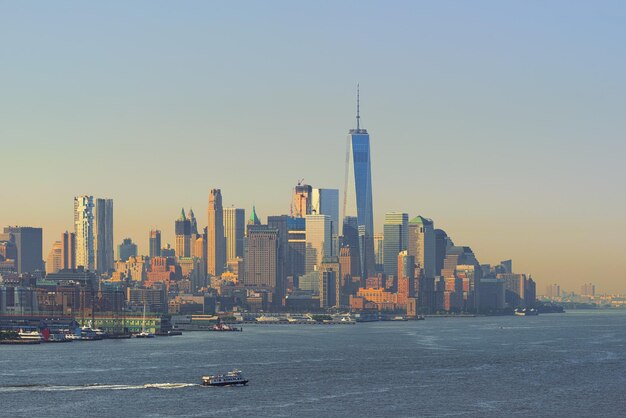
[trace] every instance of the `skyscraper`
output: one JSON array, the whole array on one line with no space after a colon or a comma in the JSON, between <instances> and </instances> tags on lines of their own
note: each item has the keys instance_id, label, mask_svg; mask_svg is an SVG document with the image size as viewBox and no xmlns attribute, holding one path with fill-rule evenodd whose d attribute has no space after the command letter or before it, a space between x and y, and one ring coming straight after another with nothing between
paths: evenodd
<instances>
[{"instance_id":1,"label":"skyscraper","mask_svg":"<svg viewBox=\"0 0 626 418\"><path fill-rule=\"evenodd\" d=\"M42 249L42 228L14 226L16 227L4 227L4 234L10 234L13 238L13 242L17 250L17 270L18 274L44 272L43 264Z\"/></svg>"},{"instance_id":2,"label":"skyscraper","mask_svg":"<svg viewBox=\"0 0 626 418\"><path fill-rule=\"evenodd\" d=\"M332 233L330 216L325 215L308 215L305 217L306 221L306 274L318 269L324 257L330 257L332 254Z\"/></svg>"},{"instance_id":3,"label":"skyscraper","mask_svg":"<svg viewBox=\"0 0 626 418\"><path fill-rule=\"evenodd\" d=\"M375 233L373 238L374 244L375 266L377 272L384 272L384 233Z\"/></svg>"},{"instance_id":4,"label":"skyscraper","mask_svg":"<svg viewBox=\"0 0 626 418\"><path fill-rule=\"evenodd\" d=\"M99 273L105 273L113 270L114 266L113 219L113 199L103 199L97 198L93 209L94 229L94 234L95 270Z\"/></svg>"},{"instance_id":5,"label":"skyscraper","mask_svg":"<svg viewBox=\"0 0 626 418\"><path fill-rule=\"evenodd\" d=\"M62 234L62 269L69 269L73 270L76 269L76 234L67 231Z\"/></svg>"},{"instance_id":6,"label":"skyscraper","mask_svg":"<svg viewBox=\"0 0 626 418\"><path fill-rule=\"evenodd\" d=\"M332 256L338 256L339 252L338 248L339 228L339 190L337 189L314 188L312 191L311 208L311 214L328 215L331 221L333 245L332 252Z\"/></svg>"},{"instance_id":7,"label":"skyscraper","mask_svg":"<svg viewBox=\"0 0 626 418\"><path fill-rule=\"evenodd\" d=\"M187 219L190 221L190 233L193 235L198 235L198 232L197 221L194 214L193 209L190 208Z\"/></svg>"},{"instance_id":8,"label":"skyscraper","mask_svg":"<svg viewBox=\"0 0 626 418\"><path fill-rule=\"evenodd\" d=\"M359 242L357 218L352 216L345 216L343 220L342 237L342 247L350 247L351 261L353 263L351 271L353 272L352 276L361 276L361 267Z\"/></svg>"},{"instance_id":9,"label":"skyscraper","mask_svg":"<svg viewBox=\"0 0 626 418\"><path fill-rule=\"evenodd\" d=\"M289 233L291 221L293 219L302 219L300 218L293 218L287 215L277 215L273 216L268 216L267 223L269 227L274 228L278 231L278 268L277 274L279 278L279 282L283 285L287 282L288 271L290 267L289 264ZM285 289L280 287L279 291L281 296L285 294Z\"/></svg>"},{"instance_id":10,"label":"skyscraper","mask_svg":"<svg viewBox=\"0 0 626 418\"><path fill-rule=\"evenodd\" d=\"M245 210L241 208L235 208L231 207L223 209L224 227L224 232L226 243L226 260L228 261L239 257L243 257L243 249L245 233Z\"/></svg>"},{"instance_id":11,"label":"skyscraper","mask_svg":"<svg viewBox=\"0 0 626 418\"><path fill-rule=\"evenodd\" d=\"M266 225L250 225L248 229L247 244L247 255L245 263L245 269L244 284L250 286L265 287L275 289L279 287L278 266L278 255L279 243L278 230Z\"/></svg>"},{"instance_id":12,"label":"skyscraper","mask_svg":"<svg viewBox=\"0 0 626 418\"><path fill-rule=\"evenodd\" d=\"M93 271L95 267L94 234L94 217L93 213L94 205L94 201L93 196L83 195L74 198L74 225L76 240L76 262L77 266L81 266L88 270Z\"/></svg>"},{"instance_id":13,"label":"skyscraper","mask_svg":"<svg viewBox=\"0 0 626 418\"><path fill-rule=\"evenodd\" d=\"M182 208L180 217L175 222L175 246L176 256L179 258L187 258L191 257L192 247L192 234L191 230L192 228L191 221L185 214L184 208Z\"/></svg>"},{"instance_id":14,"label":"skyscraper","mask_svg":"<svg viewBox=\"0 0 626 418\"><path fill-rule=\"evenodd\" d=\"M448 246L451 246L450 241L445 231L440 229L435 229L435 275L437 276L441 275Z\"/></svg>"},{"instance_id":15,"label":"skyscraper","mask_svg":"<svg viewBox=\"0 0 626 418\"><path fill-rule=\"evenodd\" d=\"M341 291L342 275L339 257L335 256L324 257L320 265L319 280L320 280L319 289L320 308L325 308L334 307L339 308L341 304Z\"/></svg>"},{"instance_id":16,"label":"skyscraper","mask_svg":"<svg viewBox=\"0 0 626 418\"><path fill-rule=\"evenodd\" d=\"M62 241L55 241L48 255L45 266L46 274L57 273L62 267Z\"/></svg>"},{"instance_id":17,"label":"skyscraper","mask_svg":"<svg viewBox=\"0 0 626 418\"><path fill-rule=\"evenodd\" d=\"M383 254L384 273L388 275L392 275L397 278L400 277L398 273L398 254L402 251L406 250L407 245L408 227L408 213L390 212L385 215L384 229Z\"/></svg>"},{"instance_id":18,"label":"skyscraper","mask_svg":"<svg viewBox=\"0 0 626 418\"><path fill-rule=\"evenodd\" d=\"M344 204L344 216L350 211L356 210L357 224L361 229L361 240L365 247L360 247L362 267L372 268L374 264L373 225L373 210L370 149L370 138L367 130L360 127L360 94L357 86L357 103L356 128L349 131L348 141L347 158L348 165L346 169ZM368 273L373 275L374 271L362 271L362 276L367 277Z\"/></svg>"},{"instance_id":19,"label":"skyscraper","mask_svg":"<svg viewBox=\"0 0 626 418\"><path fill-rule=\"evenodd\" d=\"M288 245L286 269L285 276L291 276L296 284L298 279L298 278L306 273L306 218L301 218L289 217L287 224L288 232L288 238L287 236Z\"/></svg>"},{"instance_id":20,"label":"skyscraper","mask_svg":"<svg viewBox=\"0 0 626 418\"><path fill-rule=\"evenodd\" d=\"M209 194L208 211L207 240L207 273L214 276L218 276L222 274L226 261L226 247L224 233L224 227L221 189L212 189Z\"/></svg>"},{"instance_id":21,"label":"skyscraper","mask_svg":"<svg viewBox=\"0 0 626 418\"><path fill-rule=\"evenodd\" d=\"M151 230L149 236L149 252L150 258L157 257L161 256L161 230Z\"/></svg>"},{"instance_id":22,"label":"skyscraper","mask_svg":"<svg viewBox=\"0 0 626 418\"><path fill-rule=\"evenodd\" d=\"M312 206L312 186L298 182L294 190L292 206L293 216L296 217L304 217L309 214L311 214Z\"/></svg>"},{"instance_id":23,"label":"skyscraper","mask_svg":"<svg viewBox=\"0 0 626 418\"><path fill-rule=\"evenodd\" d=\"M433 221L421 216L417 216L409 222L408 235L408 255L415 257L415 262L423 269L425 277L431 279L436 276L435 242L434 225Z\"/></svg>"},{"instance_id":24,"label":"skyscraper","mask_svg":"<svg viewBox=\"0 0 626 418\"><path fill-rule=\"evenodd\" d=\"M126 262L130 257L137 257L137 245L132 242L132 239L128 238L124 238L122 244L118 245L118 255L117 260Z\"/></svg>"}]
</instances>

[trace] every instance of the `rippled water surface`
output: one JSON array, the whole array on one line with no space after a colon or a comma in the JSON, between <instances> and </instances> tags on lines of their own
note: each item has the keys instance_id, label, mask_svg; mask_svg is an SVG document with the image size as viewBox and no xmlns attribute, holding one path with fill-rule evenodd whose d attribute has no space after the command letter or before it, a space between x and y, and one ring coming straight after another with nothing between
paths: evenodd
<instances>
[{"instance_id":1,"label":"rippled water surface","mask_svg":"<svg viewBox=\"0 0 626 418\"><path fill-rule=\"evenodd\" d=\"M626 416L626 312L574 312L534 317L441 318L422 321L369 323L351 326L269 325L246 326L243 333L187 333L183 336L28 346L0 346L0 416L418 416ZM203 374L233 369L241 368L251 381L248 387L205 388L198 384Z\"/></svg>"}]
</instances>

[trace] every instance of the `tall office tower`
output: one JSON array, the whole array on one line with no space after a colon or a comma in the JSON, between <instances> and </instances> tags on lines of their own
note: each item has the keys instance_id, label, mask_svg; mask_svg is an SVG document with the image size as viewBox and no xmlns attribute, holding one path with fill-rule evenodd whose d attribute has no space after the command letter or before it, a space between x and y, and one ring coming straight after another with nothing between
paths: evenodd
<instances>
[{"instance_id":1,"label":"tall office tower","mask_svg":"<svg viewBox=\"0 0 626 418\"><path fill-rule=\"evenodd\" d=\"M137 245L132 242L132 239L128 238L124 238L122 244L118 245L118 253L117 260L126 262L130 257L137 257Z\"/></svg>"},{"instance_id":2,"label":"tall office tower","mask_svg":"<svg viewBox=\"0 0 626 418\"><path fill-rule=\"evenodd\" d=\"M103 199L97 198L95 202L93 213L94 223L94 235L95 269L99 274L114 270L114 254L113 231L113 199Z\"/></svg>"},{"instance_id":3,"label":"tall office tower","mask_svg":"<svg viewBox=\"0 0 626 418\"><path fill-rule=\"evenodd\" d=\"M83 195L74 198L74 225L76 241L76 265L84 267L86 270L93 271L95 267L94 234L94 201L93 196Z\"/></svg>"},{"instance_id":4,"label":"tall office tower","mask_svg":"<svg viewBox=\"0 0 626 418\"><path fill-rule=\"evenodd\" d=\"M288 260L286 264L286 276L291 276L293 279L295 284L297 285L297 279L306 273L306 218L300 218L288 217L288 247L287 256Z\"/></svg>"},{"instance_id":5,"label":"tall office tower","mask_svg":"<svg viewBox=\"0 0 626 418\"><path fill-rule=\"evenodd\" d=\"M299 182L294 190L292 206L293 216L296 217L305 217L306 215L311 214L312 204L312 187L309 185L303 184Z\"/></svg>"},{"instance_id":6,"label":"tall office tower","mask_svg":"<svg viewBox=\"0 0 626 418\"><path fill-rule=\"evenodd\" d=\"M354 277L359 277L358 252L353 250L351 247L347 246L340 249L340 254L339 258L341 266L342 278L347 278L350 280Z\"/></svg>"},{"instance_id":7,"label":"tall office tower","mask_svg":"<svg viewBox=\"0 0 626 418\"><path fill-rule=\"evenodd\" d=\"M239 257L243 257L243 246L245 234L245 209L237 208L229 207L231 208L223 208L223 214L224 232L226 243L226 260L228 261Z\"/></svg>"},{"instance_id":8,"label":"tall office tower","mask_svg":"<svg viewBox=\"0 0 626 418\"><path fill-rule=\"evenodd\" d=\"M76 269L76 234L67 231L62 234L62 264L61 268L64 269L72 270Z\"/></svg>"},{"instance_id":9,"label":"tall office tower","mask_svg":"<svg viewBox=\"0 0 626 418\"><path fill-rule=\"evenodd\" d=\"M384 233L375 233L373 239L374 243L375 267L377 272L384 272Z\"/></svg>"},{"instance_id":10,"label":"tall office tower","mask_svg":"<svg viewBox=\"0 0 626 418\"><path fill-rule=\"evenodd\" d=\"M375 255L374 250L374 240L366 231L365 225L359 225L358 230L358 247L360 251L359 259L361 264L360 266L362 279L364 280L370 277L376 277Z\"/></svg>"},{"instance_id":11,"label":"tall office tower","mask_svg":"<svg viewBox=\"0 0 626 418\"><path fill-rule=\"evenodd\" d=\"M398 278L398 254L402 251L406 250L407 246L408 226L408 213L389 212L385 214L384 229L384 243L383 245L384 273L392 276Z\"/></svg>"},{"instance_id":12,"label":"tall office tower","mask_svg":"<svg viewBox=\"0 0 626 418\"><path fill-rule=\"evenodd\" d=\"M450 241L445 231L441 229L435 229L434 234L435 232L435 276L440 276L443 268L446 255L447 249L449 245Z\"/></svg>"},{"instance_id":13,"label":"tall office tower","mask_svg":"<svg viewBox=\"0 0 626 418\"><path fill-rule=\"evenodd\" d=\"M192 245L191 222L189 218L185 214L184 208L182 208L180 217L175 221L175 246L176 256L179 258L187 258L191 257Z\"/></svg>"},{"instance_id":14,"label":"tall office tower","mask_svg":"<svg viewBox=\"0 0 626 418\"><path fill-rule=\"evenodd\" d=\"M44 271L42 252L42 228L14 226L16 227L4 227L4 233L12 235L12 241L15 245L17 258L16 263L16 269L19 274L40 272Z\"/></svg>"},{"instance_id":15,"label":"tall office tower","mask_svg":"<svg viewBox=\"0 0 626 418\"><path fill-rule=\"evenodd\" d=\"M504 270L503 273L513 273L512 266L512 261L510 258L509 260L505 260L500 262L500 267L501 265Z\"/></svg>"},{"instance_id":16,"label":"tall office tower","mask_svg":"<svg viewBox=\"0 0 626 418\"><path fill-rule=\"evenodd\" d=\"M332 233L330 216L325 215L308 215L305 217L306 221L306 274L318 270L324 257L328 257L332 255Z\"/></svg>"},{"instance_id":17,"label":"tall office tower","mask_svg":"<svg viewBox=\"0 0 626 418\"><path fill-rule=\"evenodd\" d=\"M357 220L357 227L361 229L362 241L366 247L360 248L361 266L373 268L375 264L373 238L374 233L373 222L373 210L370 149L370 138L368 132L360 127L360 108L359 91L357 85L357 103L356 128L349 131L346 160L348 164L346 168L346 174L344 188L344 217L349 212L356 210ZM375 272L365 270L361 272L362 277L367 277Z\"/></svg>"},{"instance_id":18,"label":"tall office tower","mask_svg":"<svg viewBox=\"0 0 626 418\"><path fill-rule=\"evenodd\" d=\"M414 275L415 269L415 260L413 256L409 256L407 249L399 252L397 259L398 279L398 305L404 306L408 306L408 299L414 297L415 289L415 285L414 283L415 279Z\"/></svg>"},{"instance_id":19,"label":"tall office tower","mask_svg":"<svg viewBox=\"0 0 626 418\"><path fill-rule=\"evenodd\" d=\"M535 307L537 303L536 294L536 282L529 276L526 282L526 287L524 292L525 296L525 307ZM594 291L595 293L595 288Z\"/></svg>"},{"instance_id":20,"label":"tall office tower","mask_svg":"<svg viewBox=\"0 0 626 418\"><path fill-rule=\"evenodd\" d=\"M332 226L333 248L333 256L338 256L339 246L339 189L330 189L314 188L312 191L312 203L311 214L316 214L327 215L331 218Z\"/></svg>"},{"instance_id":21,"label":"tall office tower","mask_svg":"<svg viewBox=\"0 0 626 418\"><path fill-rule=\"evenodd\" d=\"M17 249L14 242L14 238L12 234L6 233L2 233L0 236L0 262L3 268L16 271L17 267L16 265L17 259Z\"/></svg>"},{"instance_id":22,"label":"tall office tower","mask_svg":"<svg viewBox=\"0 0 626 418\"><path fill-rule=\"evenodd\" d=\"M278 231L278 276L280 279L280 283L285 284L287 283L288 269L289 271L289 230L291 217L287 215L278 215L276 216L268 216L268 220L267 222L269 227L274 228ZM286 289L280 289L280 294L284 295Z\"/></svg>"},{"instance_id":23,"label":"tall office tower","mask_svg":"<svg viewBox=\"0 0 626 418\"><path fill-rule=\"evenodd\" d=\"M195 215L192 209L190 209L187 218L190 222L190 231L191 235L197 235L198 233L197 221L195 217Z\"/></svg>"},{"instance_id":24,"label":"tall office tower","mask_svg":"<svg viewBox=\"0 0 626 418\"><path fill-rule=\"evenodd\" d=\"M212 189L209 194L208 211L207 242L207 273L213 276L218 276L222 274L226 261L226 247L224 233L224 227L221 189Z\"/></svg>"},{"instance_id":25,"label":"tall office tower","mask_svg":"<svg viewBox=\"0 0 626 418\"><path fill-rule=\"evenodd\" d=\"M248 228L247 245L247 255L245 263L244 285L270 288L274 290L281 287L279 282L278 269L279 233L277 229L264 225L252 225Z\"/></svg>"},{"instance_id":26,"label":"tall office tower","mask_svg":"<svg viewBox=\"0 0 626 418\"><path fill-rule=\"evenodd\" d=\"M360 255L359 240L358 231L357 218L352 216L347 216L343 218L342 236L342 240L341 247L350 247L352 256L356 265L357 276L361 276L360 261Z\"/></svg>"},{"instance_id":27,"label":"tall office tower","mask_svg":"<svg viewBox=\"0 0 626 418\"><path fill-rule=\"evenodd\" d=\"M319 278L320 282L319 287L320 308L328 308L333 307L340 308L341 302L341 277L342 275L339 257L335 256L328 257L324 257L320 265L320 271Z\"/></svg>"},{"instance_id":28,"label":"tall office tower","mask_svg":"<svg viewBox=\"0 0 626 418\"><path fill-rule=\"evenodd\" d=\"M206 227L203 234L197 234L193 235L192 240L192 257L202 260L204 264L202 271L206 271L207 250L206 241Z\"/></svg>"},{"instance_id":29,"label":"tall office tower","mask_svg":"<svg viewBox=\"0 0 626 418\"><path fill-rule=\"evenodd\" d=\"M415 257L415 262L423 269L425 277L430 279L436 277L435 243L434 224L432 220L425 218L421 216L417 216L409 222L408 244L407 248L408 254Z\"/></svg>"},{"instance_id":30,"label":"tall office tower","mask_svg":"<svg viewBox=\"0 0 626 418\"><path fill-rule=\"evenodd\" d=\"M150 258L157 257L161 256L161 230L150 230L149 237L149 254Z\"/></svg>"},{"instance_id":31,"label":"tall office tower","mask_svg":"<svg viewBox=\"0 0 626 418\"><path fill-rule=\"evenodd\" d=\"M48 255L45 266L46 274L57 273L62 267L62 250L63 250L61 241L55 241Z\"/></svg>"}]
</instances>

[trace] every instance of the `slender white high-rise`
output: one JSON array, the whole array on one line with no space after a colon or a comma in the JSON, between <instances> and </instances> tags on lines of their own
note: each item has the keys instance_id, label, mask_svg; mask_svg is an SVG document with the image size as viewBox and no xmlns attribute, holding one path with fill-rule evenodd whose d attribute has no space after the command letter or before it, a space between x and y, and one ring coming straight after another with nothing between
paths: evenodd
<instances>
[{"instance_id":1,"label":"slender white high-rise","mask_svg":"<svg viewBox=\"0 0 626 418\"><path fill-rule=\"evenodd\" d=\"M113 269L114 257L113 218L113 199L96 199L89 195L83 195L74 198L74 226L76 238L76 266L82 266L87 270L105 273Z\"/></svg>"},{"instance_id":2,"label":"slender white high-rise","mask_svg":"<svg viewBox=\"0 0 626 418\"><path fill-rule=\"evenodd\" d=\"M74 198L74 227L76 239L76 265L84 267L85 269L93 271L95 266L94 235L94 215L93 217L94 201L93 196L83 195Z\"/></svg>"}]
</instances>

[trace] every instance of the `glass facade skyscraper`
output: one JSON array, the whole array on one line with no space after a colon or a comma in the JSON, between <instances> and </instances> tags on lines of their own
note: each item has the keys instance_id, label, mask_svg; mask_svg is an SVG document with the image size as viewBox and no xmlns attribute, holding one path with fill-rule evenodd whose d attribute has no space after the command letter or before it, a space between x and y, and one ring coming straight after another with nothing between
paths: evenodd
<instances>
[{"instance_id":1,"label":"glass facade skyscraper","mask_svg":"<svg viewBox=\"0 0 626 418\"><path fill-rule=\"evenodd\" d=\"M356 208L357 221L359 226L363 225L368 236L373 237L374 232L373 223L372 193L371 176L370 147L369 135L365 129L358 128L350 130L349 136L350 140L350 183L350 187L353 191Z\"/></svg>"},{"instance_id":2,"label":"glass facade skyscraper","mask_svg":"<svg viewBox=\"0 0 626 418\"><path fill-rule=\"evenodd\" d=\"M348 165L346 182L345 211L356 209L357 223L363 237L364 248L360 248L362 266L374 266L374 251L373 238L374 234L373 219L373 206L371 172L370 138L366 129L360 128L359 93L357 89L357 127L349 131L348 144ZM375 272L369 271L362 271L362 277Z\"/></svg>"},{"instance_id":3,"label":"glass facade skyscraper","mask_svg":"<svg viewBox=\"0 0 626 418\"><path fill-rule=\"evenodd\" d=\"M399 252L406 250L407 246L408 226L408 213L390 212L385 214L384 233L384 249L383 253L384 261L384 272L388 275L392 275L399 278L398 269L398 256Z\"/></svg>"}]
</instances>

